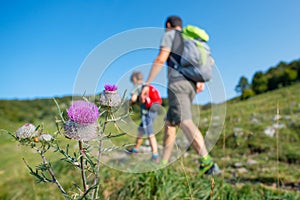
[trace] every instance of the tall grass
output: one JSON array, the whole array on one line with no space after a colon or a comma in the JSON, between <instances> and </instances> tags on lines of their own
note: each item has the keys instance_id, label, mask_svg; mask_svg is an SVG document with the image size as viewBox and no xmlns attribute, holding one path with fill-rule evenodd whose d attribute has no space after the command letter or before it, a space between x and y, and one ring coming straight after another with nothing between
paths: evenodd
<instances>
[{"instance_id":1,"label":"tall grass","mask_svg":"<svg viewBox=\"0 0 300 200\"><path fill-rule=\"evenodd\" d=\"M101 194L100 199L217 199L225 200L230 199L300 199L300 170L299 166L300 162L300 95L299 91L300 85L299 83L292 86L256 96L245 101L227 101L227 113L225 125L221 137L210 153L223 171L222 177L198 177L198 168L196 154L193 150L187 151L187 156L175 162L167 168L145 173L126 173L104 166L100 169ZM0 130L0 156L0 199L60 199L60 194L54 185L36 184L34 179L30 177L26 167L22 161L22 157L27 157L29 162L38 164L30 151L16 145L4 132ZM5 115L0 111L0 129L6 129L12 132L22 123L11 119L18 119L18 109L22 110L24 106L32 106L33 113L40 116L38 110L35 110L34 102L25 102L20 101L11 103L19 108L14 110L14 115L8 119L10 102L6 102L2 106L7 106ZM74 189L74 183L79 182L74 175L79 170L66 165L60 165L56 158L49 156L55 172L59 172L63 187L70 191ZM202 109L200 119L200 130L205 133L208 125L204 119L210 117L210 110ZM275 124L283 124L285 128L277 129L273 137L267 136L264 132L267 127ZM50 132L55 129L55 124L52 124L53 119L48 114L45 123ZM241 164L247 171L239 174L237 164ZM249 159L256 160L257 164L247 165ZM281 115L280 121L273 120L274 115ZM42 99L38 104L43 104ZM162 144L160 137L158 142ZM125 143L120 139L119 143ZM22 118L27 114L23 113ZM63 100L59 100L61 105Z\"/></svg>"}]
</instances>

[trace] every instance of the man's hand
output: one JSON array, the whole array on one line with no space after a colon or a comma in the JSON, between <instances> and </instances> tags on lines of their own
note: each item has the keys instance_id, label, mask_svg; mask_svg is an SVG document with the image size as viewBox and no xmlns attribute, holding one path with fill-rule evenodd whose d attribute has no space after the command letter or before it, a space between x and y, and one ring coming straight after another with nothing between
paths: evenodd
<instances>
[{"instance_id":1,"label":"man's hand","mask_svg":"<svg viewBox=\"0 0 300 200\"><path fill-rule=\"evenodd\" d=\"M205 88L205 84L202 82L197 82L196 85L196 92L198 93L202 92Z\"/></svg>"}]
</instances>

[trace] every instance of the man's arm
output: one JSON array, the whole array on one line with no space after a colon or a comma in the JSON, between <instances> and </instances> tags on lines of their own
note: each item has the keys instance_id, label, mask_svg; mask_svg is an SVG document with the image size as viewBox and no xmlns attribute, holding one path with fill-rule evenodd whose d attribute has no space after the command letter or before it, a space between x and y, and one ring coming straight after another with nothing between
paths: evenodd
<instances>
[{"instance_id":1,"label":"man's arm","mask_svg":"<svg viewBox=\"0 0 300 200\"><path fill-rule=\"evenodd\" d=\"M145 83L146 84L150 84L160 71L162 67L167 60L169 56L170 52L170 49L165 48L161 48L159 53L155 60L154 61L147 80Z\"/></svg>"},{"instance_id":2,"label":"man's arm","mask_svg":"<svg viewBox=\"0 0 300 200\"><path fill-rule=\"evenodd\" d=\"M164 64L167 60L169 56L170 52L170 49L165 48L161 48L159 53L157 57L156 58L153 63L147 80L145 83L146 86L150 84L154 79L160 71ZM143 87L140 97L140 101L143 102L145 102L148 95L149 89L148 87Z\"/></svg>"}]
</instances>

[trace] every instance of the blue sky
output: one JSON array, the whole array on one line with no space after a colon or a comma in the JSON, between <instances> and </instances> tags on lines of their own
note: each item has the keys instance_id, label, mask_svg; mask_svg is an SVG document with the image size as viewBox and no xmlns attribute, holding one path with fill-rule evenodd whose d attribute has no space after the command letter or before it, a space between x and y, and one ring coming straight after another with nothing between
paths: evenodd
<instances>
[{"instance_id":1,"label":"blue sky","mask_svg":"<svg viewBox=\"0 0 300 200\"><path fill-rule=\"evenodd\" d=\"M131 0L123 1L119 0L103 1L90 0L82 1L51 0L45 1L35 0L18 1L0 0L0 71L2 76L0 80L0 99L29 99L61 96L73 94L75 83L84 64L92 53L98 48L102 48L101 44L127 31L149 27L163 28L166 17L175 14L182 17L184 25L193 24L205 29L211 37L209 43L219 71L223 81L227 99L237 96L234 89L240 77L245 76L250 80L256 71L264 71L282 61L289 62L299 58L300 48L300 14L299 10L300 0L262 0L242 1L238 0L226 1L179 1L159 0L145 1ZM101 91L104 83L120 83L120 88L133 88L128 78L133 69L142 69L146 76L152 62L159 51L153 48L130 52L115 59L99 80L97 90ZM161 34L145 34L139 38L153 38L154 47L158 47ZM203 102L209 102L209 90L202 94L198 94L196 98ZM119 47L114 46L104 50L104 56ZM164 68L158 79L165 80L166 76ZM119 45L125 45L135 41L130 40ZM161 93L165 96L165 89L161 88ZM99 58L99 68L103 67Z\"/></svg>"}]
</instances>

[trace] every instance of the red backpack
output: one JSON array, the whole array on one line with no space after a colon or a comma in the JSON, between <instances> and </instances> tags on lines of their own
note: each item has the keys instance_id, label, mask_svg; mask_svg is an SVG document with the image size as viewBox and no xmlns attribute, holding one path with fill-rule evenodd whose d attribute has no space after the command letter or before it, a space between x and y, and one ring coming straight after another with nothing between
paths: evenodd
<instances>
[{"instance_id":1,"label":"red backpack","mask_svg":"<svg viewBox=\"0 0 300 200\"><path fill-rule=\"evenodd\" d=\"M162 104L162 100L160 95L157 89L151 85L150 84L149 89L148 96L146 100L146 108L150 109L153 103L155 103Z\"/></svg>"}]
</instances>

